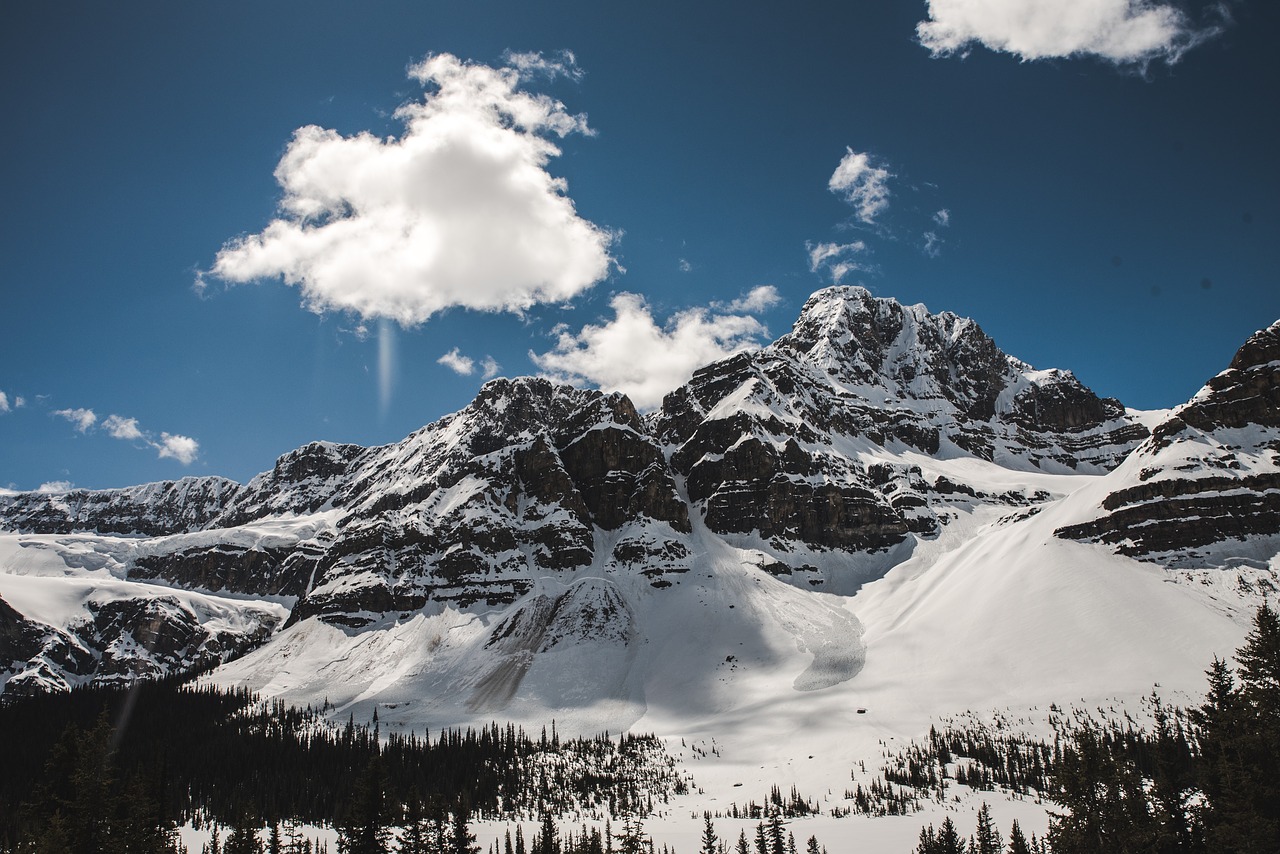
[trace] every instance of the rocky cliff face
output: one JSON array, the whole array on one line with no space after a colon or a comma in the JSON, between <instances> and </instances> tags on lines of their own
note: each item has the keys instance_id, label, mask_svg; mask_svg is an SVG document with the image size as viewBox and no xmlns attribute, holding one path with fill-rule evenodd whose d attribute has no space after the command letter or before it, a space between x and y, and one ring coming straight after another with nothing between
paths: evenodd
<instances>
[{"instance_id":1,"label":"rocky cliff face","mask_svg":"<svg viewBox=\"0 0 1280 854\"><path fill-rule=\"evenodd\" d=\"M1212 566L1235 560L1266 566L1268 549L1259 547L1280 536L1280 326L1279 322L1253 335L1237 353L1226 370L1209 380L1197 395L1164 421L1111 479L1115 487L1101 502L1100 513L1094 520L1058 529L1059 537L1114 545L1119 553L1176 566Z\"/></svg>"},{"instance_id":2,"label":"rocky cliff face","mask_svg":"<svg viewBox=\"0 0 1280 854\"><path fill-rule=\"evenodd\" d=\"M279 599L291 608L288 625L314 620L350 633L421 614L504 612L483 643L512 661L474 701L486 708L516 683L532 657L603 636L625 653L634 603L617 586L670 597L702 577L712 550L800 589L850 593L962 517L983 508L1026 507L1029 514L1052 499L1053 474L1124 475L1142 455L1147 467L1116 487L1093 522L1059 530L1060 536L1115 544L1140 557L1277 532L1277 326L1251 339L1231 367L1152 435L1115 400L1097 397L1068 371L1035 369L1003 353L974 321L840 287L811 296L791 332L767 347L706 366L651 415L641 416L626 397L528 378L487 382L471 405L393 444L372 448L317 442L292 452L244 486L218 478L195 478L128 489L0 496L0 529L14 531L18 564L29 546L55 553L71 568L191 590ZM37 628L23 615L0 610L0 654L28 662L12 686L129 679L224 656L271 634L278 622L264 612L239 621L236 632L220 634L158 593L148 600L117 597L70 629ZM929 466L930 455L975 461L1004 474L981 482ZM127 638L150 637L146 659L121 658ZM1187 477L1182 449L1195 445L1201 470ZM97 532L70 542L71 532Z\"/></svg>"},{"instance_id":3,"label":"rocky cliff face","mask_svg":"<svg viewBox=\"0 0 1280 854\"><path fill-rule=\"evenodd\" d=\"M654 420L654 432L671 452L671 461L712 531L724 534L756 533L783 553L794 545L841 550L885 550L911 535L935 532L940 518L932 509L956 490L926 482L912 466L876 463L874 471L861 461L858 448L904 446L932 455L946 445L988 460L1000 457L1033 469L1103 471L1117 464L1148 432L1115 401L1098 398L1066 371L1037 371L1001 352L974 321L874 297L863 288L839 287L818 292L809 299L791 333L759 352L743 354L700 370L689 384L669 395ZM997 499L1026 504L1036 498L1030 492Z\"/></svg>"},{"instance_id":4,"label":"rocky cliff face","mask_svg":"<svg viewBox=\"0 0 1280 854\"><path fill-rule=\"evenodd\" d=\"M241 488L240 484L221 477L189 477L176 481L167 481L120 489L98 490L74 490L50 493L37 492L0 495L0 528L31 533L70 533L80 531L157 536L200 529L210 524L235 498Z\"/></svg>"}]
</instances>

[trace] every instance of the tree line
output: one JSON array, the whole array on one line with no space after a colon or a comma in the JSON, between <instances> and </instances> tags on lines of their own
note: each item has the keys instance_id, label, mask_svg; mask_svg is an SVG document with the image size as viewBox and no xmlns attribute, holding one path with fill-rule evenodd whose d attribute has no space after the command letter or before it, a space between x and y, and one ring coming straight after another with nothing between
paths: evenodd
<instances>
[{"instance_id":1,"label":"tree line","mask_svg":"<svg viewBox=\"0 0 1280 854\"><path fill-rule=\"evenodd\" d=\"M1166 706L1156 694L1152 698L1154 724L1148 729L1131 722L1100 722L1088 716L1056 720L1053 745L1018 736L992 737L988 732L931 732L929 743L901 753L890 778L934 792L941 801L948 767L956 756L967 758L955 780L983 790L998 787L1021 793L1036 793L1057 804L1045 840L1024 840L1015 827L1006 847L1011 854L1255 854L1280 851L1280 616L1266 603L1255 614L1251 631L1235 655L1236 669L1216 657L1207 672L1208 684L1204 703L1187 710ZM967 844L948 818L940 829L924 827L915 854L995 854L1004 850L987 814Z\"/></svg>"}]
</instances>

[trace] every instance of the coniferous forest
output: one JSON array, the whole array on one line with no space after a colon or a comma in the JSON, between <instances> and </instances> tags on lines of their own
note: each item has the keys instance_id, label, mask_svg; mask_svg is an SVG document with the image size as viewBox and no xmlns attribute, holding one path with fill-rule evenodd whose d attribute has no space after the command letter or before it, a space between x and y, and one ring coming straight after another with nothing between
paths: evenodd
<instances>
[{"instance_id":1,"label":"coniferous forest","mask_svg":"<svg viewBox=\"0 0 1280 854\"><path fill-rule=\"evenodd\" d=\"M260 851L256 829L274 827L268 851L284 851L278 829L282 820L337 827L340 852L429 852L433 854L479 854L467 824L473 819L540 818L541 829L527 846L519 830L501 854L643 854L654 850L641 821L691 785L653 735L561 739L553 725L534 736L510 725L415 735L383 734L377 721L331 726L323 709L301 709L195 683L190 677L24 698L0 707L4 765L0 780L0 853L155 854L180 851L174 829L183 822L214 824L231 829L216 854ZM1202 705L1181 711L1152 696L1153 725L1057 714L1052 743L970 728L933 729L928 740L888 757L881 778L848 794L861 812L880 815L912 811L923 798L945 802L949 784L1043 798L1054 805L1047 837L1027 839L1016 823L1003 838L985 803L967 840L950 818L922 828L914 854L1103 854L1111 851L1162 854L1249 854L1280 851L1280 619L1264 605L1233 666L1214 660ZM760 819L754 844L743 833L735 845L717 837L710 813L705 814L704 854L794 854L798 847L781 822L819 809L793 789L787 797L776 787L764 804L732 805L723 815ZM561 838L552 818L571 811L607 824ZM608 828L609 817L621 817L616 835ZM807 854L826 851L811 837Z\"/></svg>"},{"instance_id":2,"label":"coniferous forest","mask_svg":"<svg viewBox=\"0 0 1280 854\"><path fill-rule=\"evenodd\" d=\"M186 821L214 823L227 827L268 826L286 820L348 828L379 828L374 836L416 814L424 822L441 822L452 816L499 818L577 811L589 815L645 815L689 786L655 736L633 736L561 739L552 725L534 737L511 725L407 736L381 733L377 722L330 727L319 711L263 702L245 691L228 691L176 680L138 683L132 689L86 688L63 694L31 697L0 707L0 732L6 733L4 772L0 777L0 851L143 852L171 850L171 829Z\"/></svg>"}]
</instances>

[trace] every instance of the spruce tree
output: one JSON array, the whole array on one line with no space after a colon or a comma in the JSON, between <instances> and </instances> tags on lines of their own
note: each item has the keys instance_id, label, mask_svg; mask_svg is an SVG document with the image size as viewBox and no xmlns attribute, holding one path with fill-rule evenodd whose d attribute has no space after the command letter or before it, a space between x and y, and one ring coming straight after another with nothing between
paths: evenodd
<instances>
[{"instance_id":1,"label":"spruce tree","mask_svg":"<svg viewBox=\"0 0 1280 854\"><path fill-rule=\"evenodd\" d=\"M340 822L338 844L339 854L388 854L390 833L388 826L390 815L385 789L386 783L384 770L379 757L375 754L369 761L352 792L351 799Z\"/></svg>"},{"instance_id":2,"label":"spruce tree","mask_svg":"<svg viewBox=\"0 0 1280 854\"><path fill-rule=\"evenodd\" d=\"M453 812L452 829L450 843L448 850L450 854L480 854L480 848L475 845L476 837L469 829L470 812L465 802L460 802Z\"/></svg>"},{"instance_id":3,"label":"spruce tree","mask_svg":"<svg viewBox=\"0 0 1280 854\"><path fill-rule=\"evenodd\" d=\"M719 848L719 839L716 833L711 817L711 813L708 811L704 813L704 828L701 840L700 854L718 854Z\"/></svg>"},{"instance_id":4,"label":"spruce tree","mask_svg":"<svg viewBox=\"0 0 1280 854\"><path fill-rule=\"evenodd\" d=\"M965 854L965 847L950 816L946 816L940 827L936 839L936 846L931 854Z\"/></svg>"},{"instance_id":5,"label":"spruce tree","mask_svg":"<svg viewBox=\"0 0 1280 854\"><path fill-rule=\"evenodd\" d=\"M1010 831L1008 846L1008 854L1032 854L1029 844L1016 818L1012 824Z\"/></svg>"},{"instance_id":6,"label":"spruce tree","mask_svg":"<svg viewBox=\"0 0 1280 854\"><path fill-rule=\"evenodd\" d=\"M1205 702L1192 716L1202 750L1198 780L1206 800L1201 815L1207 847L1216 852L1280 851L1280 780L1275 771L1280 762L1280 617L1265 603L1255 614L1253 628L1236 655L1239 666L1239 685L1226 664L1216 659L1208 672L1209 686Z\"/></svg>"},{"instance_id":7,"label":"spruce tree","mask_svg":"<svg viewBox=\"0 0 1280 854\"><path fill-rule=\"evenodd\" d=\"M974 840L974 844L977 854L1001 854L1003 846L1001 836L991 817L989 806L984 800L977 816L977 826Z\"/></svg>"}]
</instances>

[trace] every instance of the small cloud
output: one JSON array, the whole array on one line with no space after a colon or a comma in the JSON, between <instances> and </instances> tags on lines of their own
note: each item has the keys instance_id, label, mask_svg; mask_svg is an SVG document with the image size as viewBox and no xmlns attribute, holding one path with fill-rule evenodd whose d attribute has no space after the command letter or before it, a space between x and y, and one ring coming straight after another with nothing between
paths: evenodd
<instances>
[{"instance_id":1,"label":"small cloud","mask_svg":"<svg viewBox=\"0 0 1280 854\"><path fill-rule=\"evenodd\" d=\"M854 207L858 219L867 224L873 224L876 218L889 206L889 194L887 182L892 175L886 168L874 164L870 155L848 149L829 180L828 187L830 191L841 196Z\"/></svg>"},{"instance_id":2,"label":"small cloud","mask_svg":"<svg viewBox=\"0 0 1280 854\"><path fill-rule=\"evenodd\" d=\"M753 313L765 311L781 302L781 297L774 285L763 285L754 288L746 294L728 303L712 303L712 308L732 313Z\"/></svg>"},{"instance_id":3,"label":"small cloud","mask_svg":"<svg viewBox=\"0 0 1280 854\"><path fill-rule=\"evenodd\" d=\"M101 426L114 438L125 440L135 440L143 438L143 434L138 425L137 418L127 418L113 414L104 419Z\"/></svg>"},{"instance_id":4,"label":"small cloud","mask_svg":"<svg viewBox=\"0 0 1280 854\"><path fill-rule=\"evenodd\" d=\"M92 410L81 408L71 409L56 410L53 414L65 418L73 423L79 432L84 433L88 431L97 421L97 416Z\"/></svg>"},{"instance_id":5,"label":"small cloud","mask_svg":"<svg viewBox=\"0 0 1280 854\"><path fill-rule=\"evenodd\" d=\"M0 413L6 413L12 410L11 409L8 397L6 393L0 390Z\"/></svg>"},{"instance_id":6,"label":"small cloud","mask_svg":"<svg viewBox=\"0 0 1280 854\"><path fill-rule=\"evenodd\" d=\"M197 440L189 437L161 432L160 442L150 442L151 446L157 450L160 458L172 458L184 465L188 465L194 461L198 455L199 447Z\"/></svg>"},{"instance_id":7,"label":"small cloud","mask_svg":"<svg viewBox=\"0 0 1280 854\"><path fill-rule=\"evenodd\" d=\"M930 257L936 257L940 254L942 241L935 232L930 231L923 234L925 242L923 248L924 253Z\"/></svg>"},{"instance_id":8,"label":"small cloud","mask_svg":"<svg viewBox=\"0 0 1280 854\"><path fill-rule=\"evenodd\" d=\"M482 369L482 379L487 381L497 376L501 369L501 365L494 359L490 356L486 356L482 361L481 365Z\"/></svg>"},{"instance_id":9,"label":"small cloud","mask_svg":"<svg viewBox=\"0 0 1280 854\"><path fill-rule=\"evenodd\" d=\"M1174 6L1154 0L950 0L927 0L929 18L916 26L918 41L936 57L967 54L972 45L979 44L993 51L1009 53L1024 61L1092 55L1118 65L1135 64L1144 65L1156 59L1173 65L1188 50L1221 33L1230 18L1224 3L1210 9L1216 20L1201 28L1194 25L1184 12Z\"/></svg>"},{"instance_id":10,"label":"small cloud","mask_svg":"<svg viewBox=\"0 0 1280 854\"><path fill-rule=\"evenodd\" d=\"M460 375L471 375L474 371L474 361L470 358L460 354L459 348L455 347L437 359L437 363L443 365L456 373Z\"/></svg>"},{"instance_id":11,"label":"small cloud","mask_svg":"<svg viewBox=\"0 0 1280 854\"><path fill-rule=\"evenodd\" d=\"M940 227L949 227L951 215L948 209L942 209L933 214L933 221Z\"/></svg>"},{"instance_id":12,"label":"small cloud","mask_svg":"<svg viewBox=\"0 0 1280 854\"><path fill-rule=\"evenodd\" d=\"M583 70L577 66L575 53L568 50L561 50L553 54L553 58L549 58L538 52L515 52L507 50L503 58L505 63L518 71L521 79L528 80L538 76L545 76L548 80L562 76L579 82L584 76Z\"/></svg>"},{"instance_id":13,"label":"small cloud","mask_svg":"<svg viewBox=\"0 0 1280 854\"><path fill-rule=\"evenodd\" d=\"M619 234L579 217L564 180L547 172L548 162L562 153L553 140L572 134L594 135L584 116L572 114L558 100L519 87L530 72L575 76L572 54L565 52L550 60L534 54L510 54L508 66L494 68L445 54L430 55L407 70L426 89L422 99L405 104L395 114L405 127L399 136L381 137L367 131L350 136L314 125L297 129L274 173L283 192L279 216L262 231L229 241L218 253L211 270L197 274L197 288L213 277L229 284L276 278L300 289L305 306L315 312L339 311L355 314L362 320L389 319L411 327L450 307L519 313L534 305L564 303L606 278L616 264L609 251Z\"/></svg>"},{"instance_id":14,"label":"small cloud","mask_svg":"<svg viewBox=\"0 0 1280 854\"><path fill-rule=\"evenodd\" d=\"M529 353L530 359L551 378L580 385L594 385L606 391L622 391L641 409L657 408L665 394L687 382L697 368L745 350L756 349L768 329L753 316L714 312L706 308L693 308L678 312L659 327L642 295L622 292L611 300L615 318L601 325L586 325L576 334L562 327L556 346L548 353Z\"/></svg>"},{"instance_id":15,"label":"small cloud","mask_svg":"<svg viewBox=\"0 0 1280 854\"><path fill-rule=\"evenodd\" d=\"M687 259L681 258L678 263L678 267L681 272L687 273L692 271L693 266Z\"/></svg>"},{"instance_id":16,"label":"small cloud","mask_svg":"<svg viewBox=\"0 0 1280 854\"><path fill-rule=\"evenodd\" d=\"M68 481L63 480L61 481L52 481L43 483L37 488L36 492L44 494L55 494L66 493L74 488L72 483Z\"/></svg>"},{"instance_id":17,"label":"small cloud","mask_svg":"<svg viewBox=\"0 0 1280 854\"><path fill-rule=\"evenodd\" d=\"M853 242L842 244L832 242L816 243L806 242L806 248L808 252L811 272L818 273L825 269L834 284L841 284L847 275L856 272L875 272L875 266L854 259L869 252L866 242L859 240Z\"/></svg>"},{"instance_id":18,"label":"small cloud","mask_svg":"<svg viewBox=\"0 0 1280 854\"><path fill-rule=\"evenodd\" d=\"M129 441L141 441L158 452L160 458L172 458L187 466L198 456L199 442L190 437L162 432L158 440L139 426L137 419L111 414L100 422L92 410L81 408L72 409L56 410L53 414L70 420L79 432L86 433L91 429L103 430L112 438Z\"/></svg>"}]
</instances>

